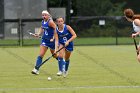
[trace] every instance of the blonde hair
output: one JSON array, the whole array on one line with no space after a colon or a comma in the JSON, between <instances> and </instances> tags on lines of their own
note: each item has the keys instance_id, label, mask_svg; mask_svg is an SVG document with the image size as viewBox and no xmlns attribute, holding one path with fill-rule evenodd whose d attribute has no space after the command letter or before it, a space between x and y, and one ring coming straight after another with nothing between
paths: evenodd
<instances>
[{"instance_id":1,"label":"blonde hair","mask_svg":"<svg viewBox=\"0 0 140 93\"><path fill-rule=\"evenodd\" d=\"M129 8L124 10L124 15L128 18L132 19L132 20L136 19L140 19L140 15L139 14L135 15L133 10Z\"/></svg>"},{"instance_id":2,"label":"blonde hair","mask_svg":"<svg viewBox=\"0 0 140 93\"><path fill-rule=\"evenodd\" d=\"M46 14L50 16L51 19L53 19L51 15L47 10L43 10L42 13L42 14Z\"/></svg>"}]
</instances>

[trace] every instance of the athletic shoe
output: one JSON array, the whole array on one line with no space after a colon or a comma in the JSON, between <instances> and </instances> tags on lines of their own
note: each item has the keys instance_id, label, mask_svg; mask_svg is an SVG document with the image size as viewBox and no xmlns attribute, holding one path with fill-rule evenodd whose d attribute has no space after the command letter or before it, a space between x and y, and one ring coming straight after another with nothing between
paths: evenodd
<instances>
[{"instance_id":1,"label":"athletic shoe","mask_svg":"<svg viewBox=\"0 0 140 93\"><path fill-rule=\"evenodd\" d=\"M66 71L63 72L63 77L65 78L68 74L68 72Z\"/></svg>"},{"instance_id":2,"label":"athletic shoe","mask_svg":"<svg viewBox=\"0 0 140 93\"><path fill-rule=\"evenodd\" d=\"M57 74L57 76L61 76L63 74L60 70Z\"/></svg>"},{"instance_id":3,"label":"athletic shoe","mask_svg":"<svg viewBox=\"0 0 140 93\"><path fill-rule=\"evenodd\" d=\"M38 75L39 74L39 70L38 70L34 68L31 73L34 74Z\"/></svg>"}]
</instances>

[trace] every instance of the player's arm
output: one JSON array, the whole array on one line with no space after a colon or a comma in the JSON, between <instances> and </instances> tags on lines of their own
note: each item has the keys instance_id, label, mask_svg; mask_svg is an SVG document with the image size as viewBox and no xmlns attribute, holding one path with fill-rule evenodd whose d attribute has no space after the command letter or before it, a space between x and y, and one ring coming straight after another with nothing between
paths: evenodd
<instances>
[{"instance_id":1,"label":"player's arm","mask_svg":"<svg viewBox=\"0 0 140 93\"><path fill-rule=\"evenodd\" d=\"M54 29L54 33L55 45L55 51L59 50L58 49L58 35L56 31L56 25L53 21L52 19L49 23L49 26L53 28Z\"/></svg>"},{"instance_id":2,"label":"player's arm","mask_svg":"<svg viewBox=\"0 0 140 93\"><path fill-rule=\"evenodd\" d=\"M38 33L38 35L41 35L43 32L43 28L41 26Z\"/></svg>"},{"instance_id":3,"label":"player's arm","mask_svg":"<svg viewBox=\"0 0 140 93\"><path fill-rule=\"evenodd\" d=\"M72 36L65 44L66 47L69 43L70 42L74 40L77 36L74 30L68 25L67 26L68 31L72 34Z\"/></svg>"},{"instance_id":4,"label":"player's arm","mask_svg":"<svg viewBox=\"0 0 140 93\"><path fill-rule=\"evenodd\" d=\"M43 31L42 27L40 27L38 33L35 33L34 36L36 37L40 37L40 35L41 35Z\"/></svg>"},{"instance_id":5,"label":"player's arm","mask_svg":"<svg viewBox=\"0 0 140 93\"><path fill-rule=\"evenodd\" d=\"M134 22L134 24L140 27L140 20L139 19L135 19ZM133 38L140 34L140 31L137 32L133 34L132 33L132 38Z\"/></svg>"}]
</instances>

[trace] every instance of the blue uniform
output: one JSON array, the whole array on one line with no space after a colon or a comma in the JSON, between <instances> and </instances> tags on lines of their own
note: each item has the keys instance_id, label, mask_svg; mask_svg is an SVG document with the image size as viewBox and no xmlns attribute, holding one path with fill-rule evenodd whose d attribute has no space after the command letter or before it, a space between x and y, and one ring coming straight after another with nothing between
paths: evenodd
<instances>
[{"instance_id":1,"label":"blue uniform","mask_svg":"<svg viewBox=\"0 0 140 93\"><path fill-rule=\"evenodd\" d=\"M43 19L42 24L42 26L41 26L44 32L42 38L42 40L41 45L46 47L50 47L49 48L54 50L55 48L55 41L50 42L50 39L52 39L54 35L54 29L53 28L49 26L49 21L52 19L48 19L48 20L46 23ZM36 62L35 69L39 70L40 67L38 67L42 62L42 57L40 56L38 56Z\"/></svg>"},{"instance_id":2,"label":"blue uniform","mask_svg":"<svg viewBox=\"0 0 140 93\"><path fill-rule=\"evenodd\" d=\"M65 41L66 43L68 39L69 40L72 36L72 35L67 28L66 24L64 24L64 28L63 31L59 31L58 28L56 30L58 35L59 41L60 44L65 45ZM66 48L66 50L71 51L73 51L73 42L69 42L69 44Z\"/></svg>"},{"instance_id":3,"label":"blue uniform","mask_svg":"<svg viewBox=\"0 0 140 93\"><path fill-rule=\"evenodd\" d=\"M54 29L53 28L49 26L49 21L52 19L48 19L48 20L46 23L43 19L42 24L42 28L44 31L42 38L41 46L42 45L48 47L52 49L55 49L55 42L53 41L54 42L50 42L50 39L52 39L54 35Z\"/></svg>"}]
</instances>

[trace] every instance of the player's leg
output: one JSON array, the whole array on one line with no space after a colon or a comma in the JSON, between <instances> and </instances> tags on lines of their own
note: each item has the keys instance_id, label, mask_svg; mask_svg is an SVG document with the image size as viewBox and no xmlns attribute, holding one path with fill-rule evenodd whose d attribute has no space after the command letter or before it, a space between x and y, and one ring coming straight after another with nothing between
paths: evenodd
<instances>
[{"instance_id":1,"label":"player's leg","mask_svg":"<svg viewBox=\"0 0 140 93\"><path fill-rule=\"evenodd\" d=\"M39 67L38 66L42 63L42 59L44 56L48 48L48 47L41 45L40 44L40 49L39 56L37 58L35 67L32 71L32 74L39 74Z\"/></svg>"},{"instance_id":2,"label":"player's leg","mask_svg":"<svg viewBox=\"0 0 140 93\"><path fill-rule=\"evenodd\" d=\"M68 70L70 62L70 57L72 52L65 50L65 71L63 72L63 76L66 77L68 73Z\"/></svg>"},{"instance_id":3,"label":"player's leg","mask_svg":"<svg viewBox=\"0 0 140 93\"><path fill-rule=\"evenodd\" d=\"M69 44L65 49L65 73L64 71L63 75L65 78L68 73L68 70L70 62L70 57L73 50L73 43L72 42L70 43Z\"/></svg>"},{"instance_id":4,"label":"player's leg","mask_svg":"<svg viewBox=\"0 0 140 93\"><path fill-rule=\"evenodd\" d=\"M66 61L65 67L65 71L68 71L68 69L70 61L71 52L66 50L65 53L65 63Z\"/></svg>"},{"instance_id":5,"label":"player's leg","mask_svg":"<svg viewBox=\"0 0 140 93\"><path fill-rule=\"evenodd\" d=\"M138 50L139 54L138 54L137 58L140 63L140 45L139 43Z\"/></svg>"},{"instance_id":6,"label":"player's leg","mask_svg":"<svg viewBox=\"0 0 140 93\"><path fill-rule=\"evenodd\" d=\"M50 44L48 46L50 49L51 54L53 54L55 51L55 41L50 41ZM58 60L58 55L54 55L53 57L57 59L55 60Z\"/></svg>"},{"instance_id":7,"label":"player's leg","mask_svg":"<svg viewBox=\"0 0 140 93\"><path fill-rule=\"evenodd\" d=\"M51 54L52 54L56 51L54 49L50 49ZM56 58L57 61L58 59L58 54L56 54L52 57Z\"/></svg>"},{"instance_id":8,"label":"player's leg","mask_svg":"<svg viewBox=\"0 0 140 93\"><path fill-rule=\"evenodd\" d=\"M62 75L63 69L63 67L65 63L63 57L64 59L65 48L61 50L60 49L58 56L58 60L59 72L57 74L58 76ZM64 46L60 44L59 49L63 47Z\"/></svg>"},{"instance_id":9,"label":"player's leg","mask_svg":"<svg viewBox=\"0 0 140 93\"><path fill-rule=\"evenodd\" d=\"M36 67L42 63L42 59L44 56L48 48L49 47L43 46L41 44L40 48L40 52L38 58L37 56L36 66L34 67ZM38 69L40 68L35 68Z\"/></svg>"}]
</instances>

